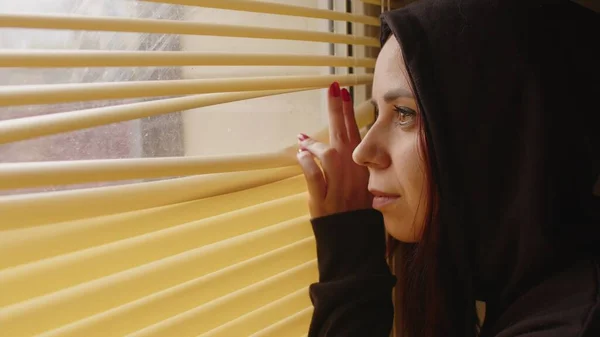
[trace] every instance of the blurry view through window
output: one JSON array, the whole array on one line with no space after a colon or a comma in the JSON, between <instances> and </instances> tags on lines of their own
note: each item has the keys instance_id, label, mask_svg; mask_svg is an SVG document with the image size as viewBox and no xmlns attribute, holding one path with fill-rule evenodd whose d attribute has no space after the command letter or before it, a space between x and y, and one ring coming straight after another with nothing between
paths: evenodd
<instances>
[{"instance_id":1,"label":"blurry view through window","mask_svg":"<svg viewBox=\"0 0 600 337\"><path fill-rule=\"evenodd\" d=\"M9 162L144 157L183 155L181 116L180 112L167 115L119 123L73 132L13 143L0 145L0 162ZM0 35L0 49L86 50L107 50L180 51L179 36L150 34L55 30L4 29ZM95 68L40 69L0 68L0 85L19 85L156 80L181 79L181 70L176 68L141 67L137 68ZM21 0L0 2L0 12L23 13L69 13L82 15L181 19L181 7L171 5L126 1L66 0ZM0 120L47 114L135 102L136 100L120 100L59 104L53 105L4 107L0 108Z\"/></svg>"},{"instance_id":2,"label":"blurry view through window","mask_svg":"<svg viewBox=\"0 0 600 337\"><path fill-rule=\"evenodd\" d=\"M271 151L292 144L298 132L313 132L326 124L324 90L308 91L236 102L97 127L24 141L0 145L0 162L15 162L127 158L233 154ZM36 29L4 29L0 30L0 50L75 50L138 51L278 53L317 55L330 55L330 44L317 42L183 35ZM331 22L326 20L156 3L132 0L21 0L17 1L0 1L0 13L66 14L187 21L331 32ZM185 67L126 67L53 68L0 68L0 85L35 85L73 83L139 81L294 75L330 75L330 67L254 66L189 66ZM137 102L143 99L98 101L45 105L0 107L0 120L4 120ZM332 2L320 0L270 0L281 3L326 9ZM84 186L107 185L102 183ZM50 186L42 190L54 190Z\"/></svg>"}]
</instances>

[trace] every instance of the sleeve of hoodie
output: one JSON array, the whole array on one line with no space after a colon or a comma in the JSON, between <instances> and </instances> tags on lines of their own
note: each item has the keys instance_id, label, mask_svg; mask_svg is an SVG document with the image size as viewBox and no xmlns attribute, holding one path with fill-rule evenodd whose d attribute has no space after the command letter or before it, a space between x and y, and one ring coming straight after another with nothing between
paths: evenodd
<instances>
[{"instance_id":1,"label":"sleeve of hoodie","mask_svg":"<svg viewBox=\"0 0 600 337\"><path fill-rule=\"evenodd\" d=\"M394 312L392 302L392 289L397 280L391 273L385 259L385 235L382 215L376 210L369 209L336 214L311 220L316 239L319 274L319 282L310 285L310 296L314 309L308 337L351 337L356 336L389 337L392 326Z\"/></svg>"}]
</instances>

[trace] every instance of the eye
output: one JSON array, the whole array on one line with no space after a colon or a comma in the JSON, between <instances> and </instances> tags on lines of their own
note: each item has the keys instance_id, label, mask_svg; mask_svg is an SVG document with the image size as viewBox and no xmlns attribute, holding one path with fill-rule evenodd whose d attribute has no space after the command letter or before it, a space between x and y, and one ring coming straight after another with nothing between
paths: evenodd
<instances>
[{"instance_id":1,"label":"eye","mask_svg":"<svg viewBox=\"0 0 600 337\"><path fill-rule=\"evenodd\" d=\"M397 114L396 125L399 126L406 126L411 125L414 121L416 117L416 111L410 108L403 106L394 106L394 110Z\"/></svg>"}]
</instances>

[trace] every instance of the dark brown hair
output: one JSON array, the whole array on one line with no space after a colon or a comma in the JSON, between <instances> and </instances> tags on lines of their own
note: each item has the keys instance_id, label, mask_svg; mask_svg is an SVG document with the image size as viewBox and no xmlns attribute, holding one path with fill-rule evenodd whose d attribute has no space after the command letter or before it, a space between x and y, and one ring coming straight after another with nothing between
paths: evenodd
<instances>
[{"instance_id":1,"label":"dark brown hair","mask_svg":"<svg viewBox=\"0 0 600 337\"><path fill-rule=\"evenodd\" d=\"M446 277L441 273L440 244L441 236L438 207L440 199L434 172L435 163L427 141L427 131L425 119L419 112L418 125L418 149L424 172L425 182L426 204L418 207L426 207L426 215L424 219L423 230L417 243L403 243L388 235L387 249L389 262L398 279L396 287L395 305L397 329L397 337L434 337L450 335L453 324L448 310L452 310L449 304L453 302L447 298L450 285L445 282ZM479 329L479 325L476 321L473 329Z\"/></svg>"},{"instance_id":2,"label":"dark brown hair","mask_svg":"<svg viewBox=\"0 0 600 337\"><path fill-rule=\"evenodd\" d=\"M402 243L388 235L387 253L391 268L399 279L395 289L395 316L397 337L444 337L458 336L463 337L476 336L479 329L479 323L475 308L475 302L467 289L470 285L456 279L457 270L447 254L448 250L447 233L443 233L440 208L441 197L439 188L437 164L425 113L419 103L419 110L417 116L418 139L417 146L425 181L425 205L418 205L427 209L423 220L422 232L418 233L419 239L417 243ZM409 71L405 67L403 70L415 99L419 102L419 98ZM400 55L404 63L404 54ZM388 38L394 38L391 33Z\"/></svg>"},{"instance_id":3,"label":"dark brown hair","mask_svg":"<svg viewBox=\"0 0 600 337\"><path fill-rule=\"evenodd\" d=\"M437 261L437 251L439 236L437 217L437 206L439 198L431 163L431 157L428 150L425 123L424 119L419 112L418 125L418 145L424 171L425 181L426 204L418 207L427 207L426 214L420 239L418 243L402 243L388 235L388 257L392 268L397 275L398 281L396 288L396 318L398 326L399 337L429 337L440 336L439 332L443 332L445 326L443 308L444 295L439 280Z\"/></svg>"}]
</instances>

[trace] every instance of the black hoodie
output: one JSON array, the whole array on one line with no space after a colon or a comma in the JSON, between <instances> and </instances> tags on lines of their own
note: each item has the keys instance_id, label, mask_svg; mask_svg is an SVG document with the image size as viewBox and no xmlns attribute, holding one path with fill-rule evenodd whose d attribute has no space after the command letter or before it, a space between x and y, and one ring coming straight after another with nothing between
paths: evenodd
<instances>
[{"instance_id":1,"label":"black hoodie","mask_svg":"<svg viewBox=\"0 0 600 337\"><path fill-rule=\"evenodd\" d=\"M420 109L425 118L430 157L435 159L434 174L440 196L439 217L441 253L460 275L455 275L455 280L469 280L467 292L487 304L486 317L480 336L576 337L600 337L600 199L591 192L600 172L600 117L599 100L600 28L597 14L567 1L545 0L422 0L401 9L388 12L382 16L382 44L392 34L399 42ZM385 263L382 218L375 210L362 210L312 220L319 256L320 281L311 286L311 297L315 308L309 336L388 336L393 320L391 293L394 281Z\"/></svg>"}]
</instances>

